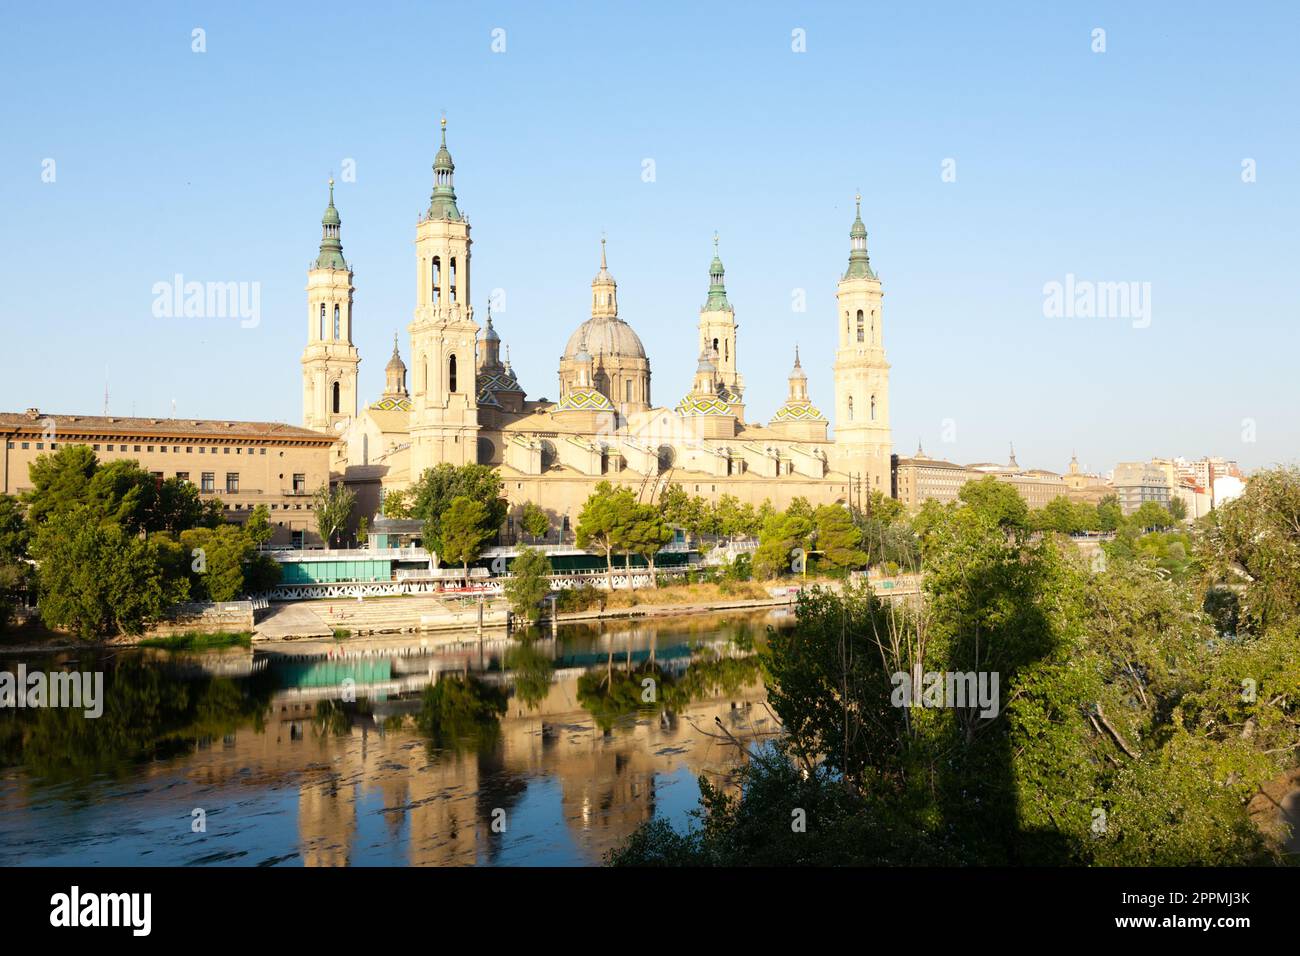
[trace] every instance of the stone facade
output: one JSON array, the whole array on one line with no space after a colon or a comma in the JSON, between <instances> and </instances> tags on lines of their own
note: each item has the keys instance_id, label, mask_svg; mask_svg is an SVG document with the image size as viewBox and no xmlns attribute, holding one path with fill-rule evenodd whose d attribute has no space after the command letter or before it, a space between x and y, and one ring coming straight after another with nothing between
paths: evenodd
<instances>
[{"instance_id":1,"label":"stone facade","mask_svg":"<svg viewBox=\"0 0 1300 956\"><path fill-rule=\"evenodd\" d=\"M257 505L266 503L275 533L272 544L320 544L311 507L312 494L328 482L331 450L336 440L327 434L278 423L43 414L38 408L22 413L0 413L0 439L4 443L0 461L0 492L17 495L30 489L29 465L39 456L74 444L88 445L101 462L132 459L160 480L179 476L197 486L203 499L218 498L224 503L226 520L242 523Z\"/></svg>"}]
</instances>

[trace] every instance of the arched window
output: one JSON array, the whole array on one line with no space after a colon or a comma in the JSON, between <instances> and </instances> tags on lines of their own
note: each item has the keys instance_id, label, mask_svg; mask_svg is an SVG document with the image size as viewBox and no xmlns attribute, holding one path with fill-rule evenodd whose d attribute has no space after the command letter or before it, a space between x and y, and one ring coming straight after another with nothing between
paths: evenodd
<instances>
[{"instance_id":1,"label":"arched window","mask_svg":"<svg viewBox=\"0 0 1300 956\"><path fill-rule=\"evenodd\" d=\"M335 340L340 340L340 308L338 304L335 304L334 308L333 323L333 336Z\"/></svg>"},{"instance_id":2,"label":"arched window","mask_svg":"<svg viewBox=\"0 0 1300 956\"><path fill-rule=\"evenodd\" d=\"M454 354L449 357L448 368L449 391L453 393L457 391L457 360Z\"/></svg>"},{"instance_id":3,"label":"arched window","mask_svg":"<svg viewBox=\"0 0 1300 956\"><path fill-rule=\"evenodd\" d=\"M320 310L319 337L321 340L325 340L326 330L326 307L324 303L321 303Z\"/></svg>"},{"instance_id":4,"label":"arched window","mask_svg":"<svg viewBox=\"0 0 1300 956\"><path fill-rule=\"evenodd\" d=\"M853 397L850 395L847 402L847 417L849 421L853 421L853 416L854 406Z\"/></svg>"},{"instance_id":5,"label":"arched window","mask_svg":"<svg viewBox=\"0 0 1300 956\"><path fill-rule=\"evenodd\" d=\"M332 410L334 414L339 414L341 405L340 396L340 382L334 381L332 388Z\"/></svg>"},{"instance_id":6,"label":"arched window","mask_svg":"<svg viewBox=\"0 0 1300 956\"><path fill-rule=\"evenodd\" d=\"M719 340L714 337L712 347L715 353L719 352Z\"/></svg>"},{"instance_id":7,"label":"arched window","mask_svg":"<svg viewBox=\"0 0 1300 956\"><path fill-rule=\"evenodd\" d=\"M625 381L625 402L632 402L632 383L630 379Z\"/></svg>"},{"instance_id":8,"label":"arched window","mask_svg":"<svg viewBox=\"0 0 1300 956\"><path fill-rule=\"evenodd\" d=\"M457 267L456 260L453 256L450 260L449 271L449 301L454 304L457 300Z\"/></svg>"},{"instance_id":9,"label":"arched window","mask_svg":"<svg viewBox=\"0 0 1300 956\"><path fill-rule=\"evenodd\" d=\"M856 336L858 342L865 342L865 329L864 314L862 310L858 310L857 315Z\"/></svg>"},{"instance_id":10,"label":"arched window","mask_svg":"<svg viewBox=\"0 0 1300 956\"><path fill-rule=\"evenodd\" d=\"M435 256L432 260L431 294L432 302L435 306L439 304L440 298L441 267L440 258Z\"/></svg>"},{"instance_id":11,"label":"arched window","mask_svg":"<svg viewBox=\"0 0 1300 956\"><path fill-rule=\"evenodd\" d=\"M872 394L870 404L870 417L873 422L876 418L876 398Z\"/></svg>"},{"instance_id":12,"label":"arched window","mask_svg":"<svg viewBox=\"0 0 1300 956\"><path fill-rule=\"evenodd\" d=\"M874 344L877 340L876 325L876 310L873 309L871 316L871 340Z\"/></svg>"}]
</instances>

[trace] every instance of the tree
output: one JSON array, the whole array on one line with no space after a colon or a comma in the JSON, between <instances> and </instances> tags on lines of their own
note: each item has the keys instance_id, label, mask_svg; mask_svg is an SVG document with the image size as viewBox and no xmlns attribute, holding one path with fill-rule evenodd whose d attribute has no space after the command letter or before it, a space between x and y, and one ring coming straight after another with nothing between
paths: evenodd
<instances>
[{"instance_id":1,"label":"tree","mask_svg":"<svg viewBox=\"0 0 1300 956\"><path fill-rule=\"evenodd\" d=\"M478 558L485 543L495 531L487 526L492 516L487 506L481 502L465 496L455 497L440 522L443 543L441 554L448 561L462 563L466 581L468 581L468 563Z\"/></svg>"},{"instance_id":2,"label":"tree","mask_svg":"<svg viewBox=\"0 0 1300 956\"><path fill-rule=\"evenodd\" d=\"M0 629L7 627L22 594L28 590L31 578L31 567L26 560L30 535L21 501L12 496L0 493Z\"/></svg>"},{"instance_id":3,"label":"tree","mask_svg":"<svg viewBox=\"0 0 1300 956\"><path fill-rule=\"evenodd\" d=\"M523 505L521 518L521 528L533 538L534 542L539 538L544 538L549 530L550 522L545 510L531 500Z\"/></svg>"},{"instance_id":4,"label":"tree","mask_svg":"<svg viewBox=\"0 0 1300 956\"><path fill-rule=\"evenodd\" d=\"M1123 520L1122 510L1116 495L1110 494L1103 497L1097 504L1098 530L1107 533L1116 531Z\"/></svg>"},{"instance_id":5,"label":"tree","mask_svg":"<svg viewBox=\"0 0 1300 956\"><path fill-rule=\"evenodd\" d=\"M1146 530L1153 529L1163 529L1172 527L1173 520L1168 510L1153 501L1146 501L1127 520L1127 524L1134 529Z\"/></svg>"},{"instance_id":6,"label":"tree","mask_svg":"<svg viewBox=\"0 0 1300 956\"><path fill-rule=\"evenodd\" d=\"M51 514L37 532L32 551L39 564L40 605L43 622L52 627L66 629L84 637L121 633L136 634L161 617L166 608L189 594L185 578L167 579L159 544L131 534L115 523L100 521L84 508Z\"/></svg>"},{"instance_id":7,"label":"tree","mask_svg":"<svg viewBox=\"0 0 1300 956\"><path fill-rule=\"evenodd\" d=\"M260 548L266 545L273 535L274 530L270 523L269 510L265 504L259 504L254 509L244 525L245 532L256 547Z\"/></svg>"},{"instance_id":8,"label":"tree","mask_svg":"<svg viewBox=\"0 0 1300 956\"><path fill-rule=\"evenodd\" d=\"M424 521L424 542L426 547L438 553L443 553L441 523L454 498L463 496L479 502L488 510L485 524L494 535L505 521L509 506L503 495L503 488L499 473L489 465L471 464L457 467L447 462L425 471L419 480L411 489L411 516Z\"/></svg>"},{"instance_id":9,"label":"tree","mask_svg":"<svg viewBox=\"0 0 1300 956\"><path fill-rule=\"evenodd\" d=\"M753 558L753 570L760 578L772 578L790 569L791 555L795 548L807 549L808 539L813 529L811 511L806 515L792 502L791 509L784 513L777 513L768 517L760 534L759 544Z\"/></svg>"},{"instance_id":10,"label":"tree","mask_svg":"<svg viewBox=\"0 0 1300 956\"><path fill-rule=\"evenodd\" d=\"M714 523L714 512L702 497L688 494L680 484L672 483L664 488L659 497L659 505L664 519L671 525L681 528L685 533L689 542L694 543L703 535L709 532Z\"/></svg>"},{"instance_id":11,"label":"tree","mask_svg":"<svg viewBox=\"0 0 1300 956\"><path fill-rule=\"evenodd\" d=\"M1252 475L1242 495L1216 508L1210 515L1202 533L1213 582L1240 592L1242 617L1248 629L1260 633L1300 615L1300 469L1291 467L1262 470Z\"/></svg>"},{"instance_id":12,"label":"tree","mask_svg":"<svg viewBox=\"0 0 1300 956\"><path fill-rule=\"evenodd\" d=\"M540 604L550 590L551 563L544 551L526 546L520 548L510 567L511 577L504 583L504 590L514 613L524 617L531 623L540 617Z\"/></svg>"},{"instance_id":13,"label":"tree","mask_svg":"<svg viewBox=\"0 0 1300 956\"><path fill-rule=\"evenodd\" d=\"M965 482L957 495L963 504L993 521L1009 533L1026 531L1029 526L1029 508L1014 486L989 474L982 479Z\"/></svg>"},{"instance_id":14,"label":"tree","mask_svg":"<svg viewBox=\"0 0 1300 956\"><path fill-rule=\"evenodd\" d=\"M1168 504L1168 511L1175 522L1181 522L1185 520L1187 516L1187 506L1184 499L1174 494L1171 498Z\"/></svg>"},{"instance_id":15,"label":"tree","mask_svg":"<svg viewBox=\"0 0 1300 956\"><path fill-rule=\"evenodd\" d=\"M65 445L56 452L38 456L29 467L29 476L33 487L23 496L28 508L28 519L34 524L39 524L54 514L70 511L87 501L89 483L97 468L97 458L88 445Z\"/></svg>"},{"instance_id":16,"label":"tree","mask_svg":"<svg viewBox=\"0 0 1300 956\"><path fill-rule=\"evenodd\" d=\"M634 505L624 542L629 551L641 555L647 562L651 587L657 587L655 567L655 558L659 551L672 539L673 532L656 506L648 504ZM629 573L629 584L632 577Z\"/></svg>"},{"instance_id":17,"label":"tree","mask_svg":"<svg viewBox=\"0 0 1300 956\"><path fill-rule=\"evenodd\" d=\"M412 517L411 510L411 496L409 490L390 490L385 493L383 498L382 513L384 517L392 519L408 519Z\"/></svg>"},{"instance_id":18,"label":"tree","mask_svg":"<svg viewBox=\"0 0 1300 956\"><path fill-rule=\"evenodd\" d=\"M180 543L189 559L191 576L190 593L194 599L218 602L234 601L247 591L263 589L248 587L249 565L258 557L254 541L245 529L233 524L225 524L215 529L201 528L191 529L181 533ZM265 555L260 555L263 560L274 561Z\"/></svg>"},{"instance_id":19,"label":"tree","mask_svg":"<svg viewBox=\"0 0 1300 956\"><path fill-rule=\"evenodd\" d=\"M868 554L861 549L862 533L855 523L848 509L839 505L828 504L819 507L814 513L817 549L823 552L823 559L833 567L846 570L853 567L860 567L868 562Z\"/></svg>"},{"instance_id":20,"label":"tree","mask_svg":"<svg viewBox=\"0 0 1300 956\"><path fill-rule=\"evenodd\" d=\"M314 493L312 506L315 516L319 535L327 548L333 547L335 535L344 527L349 519L356 501L356 494L341 483L333 486L324 485Z\"/></svg>"},{"instance_id":21,"label":"tree","mask_svg":"<svg viewBox=\"0 0 1300 956\"><path fill-rule=\"evenodd\" d=\"M630 519L636 502L631 490L622 486L615 488L607 481L601 481L587 498L578 517L576 532L576 545L584 550L595 547L604 554L607 566L607 587L613 590L612 565L612 552L622 544L625 527Z\"/></svg>"}]
</instances>

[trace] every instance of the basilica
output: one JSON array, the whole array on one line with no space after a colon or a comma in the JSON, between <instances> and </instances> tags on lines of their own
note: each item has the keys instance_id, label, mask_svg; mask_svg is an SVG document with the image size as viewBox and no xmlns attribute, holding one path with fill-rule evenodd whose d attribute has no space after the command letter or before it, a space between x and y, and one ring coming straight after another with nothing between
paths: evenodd
<instances>
[{"instance_id":1,"label":"basilica","mask_svg":"<svg viewBox=\"0 0 1300 956\"><path fill-rule=\"evenodd\" d=\"M360 514L378 513L384 493L406 488L439 462L490 464L498 469L516 521L517 509L529 500L545 508L557 529L569 529L594 485L603 479L632 487L643 500L652 500L670 482L713 501L728 493L745 502L783 508L798 495L816 504L857 502L872 490L890 495L889 368L882 343L882 286L869 261L860 207L851 228L848 264L837 285L837 313L824 317L823 331L838 342L830 386L833 420L819 408L793 342L786 400L765 417L746 402L735 313L729 302L715 236L706 297L693 332L683 321L681 335L696 363L689 393L654 402L650 360L636 331L619 309L618 288L601 239L599 269L591 283L590 316L569 333L558 363L558 399L531 398L515 372L489 307L480 326L473 306L470 224L459 208L444 119L428 209L416 226L417 301L408 327L408 369L396 335L383 394L363 403L358 393L359 352L353 343L354 273L342 254L341 221L331 186L318 256L308 270L308 340L301 359L305 428L336 435L330 473L357 492ZM788 347L768 340L762 347Z\"/></svg>"}]
</instances>

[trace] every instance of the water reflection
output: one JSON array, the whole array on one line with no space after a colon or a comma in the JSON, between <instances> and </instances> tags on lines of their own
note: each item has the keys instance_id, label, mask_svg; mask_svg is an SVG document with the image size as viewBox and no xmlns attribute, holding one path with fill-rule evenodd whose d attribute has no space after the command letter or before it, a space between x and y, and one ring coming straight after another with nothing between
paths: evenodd
<instances>
[{"instance_id":1,"label":"water reflection","mask_svg":"<svg viewBox=\"0 0 1300 956\"><path fill-rule=\"evenodd\" d=\"M780 616L761 615L565 628L521 641L493 638L434 649L413 641L299 643L273 654L239 651L183 656L135 652L98 660L28 660L28 666L105 667L107 692L104 716L95 722L68 711L12 711L0 714L0 864L42 863L147 864L562 864L598 862L603 852L657 812L680 822L696 803L698 774L725 781L742 756L728 737L772 732L754 651L768 626L783 626ZM192 832L193 810L206 813L207 832Z\"/></svg>"}]
</instances>

